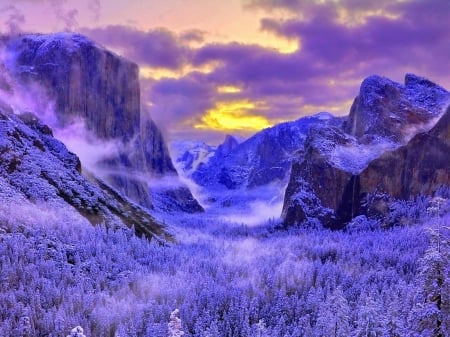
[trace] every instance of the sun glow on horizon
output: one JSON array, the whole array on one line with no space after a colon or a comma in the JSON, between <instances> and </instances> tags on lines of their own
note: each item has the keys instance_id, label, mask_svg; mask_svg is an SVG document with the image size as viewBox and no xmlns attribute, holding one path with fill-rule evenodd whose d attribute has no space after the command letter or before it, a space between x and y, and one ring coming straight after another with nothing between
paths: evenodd
<instances>
[{"instance_id":1,"label":"sun glow on horizon","mask_svg":"<svg viewBox=\"0 0 450 337\"><path fill-rule=\"evenodd\" d=\"M177 70L166 69L162 68L154 68L147 66L141 66L139 69L139 74L141 78L159 80L163 78L170 78L177 79L185 76L189 74L194 72L198 72L203 74L207 74L211 73L218 67L218 63L210 63L200 66L185 65L181 69Z\"/></svg>"},{"instance_id":2,"label":"sun glow on horizon","mask_svg":"<svg viewBox=\"0 0 450 337\"><path fill-rule=\"evenodd\" d=\"M241 131L243 130L254 131L263 129L273 125L266 117L255 114L255 110L259 110L264 109L264 102L254 102L247 100L237 100L239 101L217 102L214 108L207 111L202 117L200 123L194 124L194 129L208 129L224 131Z\"/></svg>"},{"instance_id":3,"label":"sun glow on horizon","mask_svg":"<svg viewBox=\"0 0 450 337\"><path fill-rule=\"evenodd\" d=\"M234 93L238 93L242 91L242 88L238 86L228 85L225 85L217 87L217 92L220 93L230 93L230 94Z\"/></svg>"}]
</instances>

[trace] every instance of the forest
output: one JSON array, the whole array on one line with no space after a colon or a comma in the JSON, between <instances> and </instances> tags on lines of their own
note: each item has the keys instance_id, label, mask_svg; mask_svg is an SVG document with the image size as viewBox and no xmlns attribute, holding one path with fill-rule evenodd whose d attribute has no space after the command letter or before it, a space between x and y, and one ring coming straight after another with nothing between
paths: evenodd
<instances>
[{"instance_id":1,"label":"forest","mask_svg":"<svg viewBox=\"0 0 450 337\"><path fill-rule=\"evenodd\" d=\"M356 218L342 231L325 230L312 222L298 227L282 228L276 220L252 227L207 219L204 215L180 215L163 219L177 241L164 245L135 236L129 229L111 229L101 225L96 227L74 218L54 205L44 203L35 205L20 199L13 205L2 203L0 215L0 336L84 336L72 329L80 325L86 337L135 336L284 336L355 336L412 336L450 336L450 248L449 244L450 202L445 198L418 197L414 200L392 203L390 216L399 224L387 227L380 221L362 216ZM171 315L175 309L179 310L179 328L170 330Z\"/></svg>"}]
</instances>

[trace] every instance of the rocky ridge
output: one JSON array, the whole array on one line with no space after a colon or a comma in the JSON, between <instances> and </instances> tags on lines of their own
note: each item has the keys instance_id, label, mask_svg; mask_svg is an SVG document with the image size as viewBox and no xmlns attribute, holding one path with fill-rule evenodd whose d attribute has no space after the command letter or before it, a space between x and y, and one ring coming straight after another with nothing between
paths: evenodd
<instances>
[{"instance_id":1,"label":"rocky ridge","mask_svg":"<svg viewBox=\"0 0 450 337\"><path fill-rule=\"evenodd\" d=\"M409 74L405 77L405 86L377 76L372 76L362 82L359 96L355 99L347 123L341 128L320 127L309 133L304 149L297 153L297 158L293 161L290 179L285 194L282 216L284 223L288 226L314 218L319 219L326 227L341 228L355 216L367 213L368 209L362 206L368 196L375 194L386 194L394 198L405 199L421 194L431 195L443 185L450 185L449 130L449 111L442 113L450 99L450 95L446 90L428 80ZM438 123L430 130L432 123L439 119Z\"/></svg>"},{"instance_id":2,"label":"rocky ridge","mask_svg":"<svg viewBox=\"0 0 450 337\"><path fill-rule=\"evenodd\" d=\"M138 235L143 235L150 239L154 238L162 242L172 238L165 231L162 225L155 220L148 212L124 197L107 184L89 175L89 178L81 174L81 164L79 158L74 154L68 151L64 144L53 137L51 128L41 123L34 115L28 113L17 115L3 101L0 108L0 183L2 191L1 198L2 204L10 204L14 207L20 207L18 200L50 205L65 210L69 213L73 210L92 224L105 224L111 228L133 227Z\"/></svg>"},{"instance_id":3,"label":"rocky ridge","mask_svg":"<svg viewBox=\"0 0 450 337\"><path fill-rule=\"evenodd\" d=\"M215 154L207 163L203 163L198 166L197 170L192 173L191 178L198 184L209 189L216 189L237 190L241 188L248 189L255 188L279 181L285 181L289 174L292 159L295 151L302 147L310 128L316 125L341 125L343 120L326 113L321 113L314 116L302 118L296 121L283 123L261 131L250 138L240 143L227 136L224 143L219 146Z\"/></svg>"},{"instance_id":4,"label":"rocky ridge","mask_svg":"<svg viewBox=\"0 0 450 337\"><path fill-rule=\"evenodd\" d=\"M54 127L65 127L82 119L88 130L101 140L113 142L118 145L116 153L99 161L97 166L101 172L114 172L106 174L104 178L122 193L141 205L151 209L155 208L154 199L161 199L161 193L167 197L167 202L162 205L165 211L178 211L195 212L203 210L186 187L181 184L174 188L155 189L140 177L150 176L154 179L167 175L177 178L177 173L173 165L161 132L150 118L141 111L139 79L139 70L137 65L118 56L79 34L61 33L46 35L24 35L11 38L6 42L5 65L12 77L22 85L32 90L38 85L39 89L45 91L44 95L36 95L35 99L43 105L48 104L48 98L54 103L54 110L57 118Z\"/></svg>"}]
</instances>

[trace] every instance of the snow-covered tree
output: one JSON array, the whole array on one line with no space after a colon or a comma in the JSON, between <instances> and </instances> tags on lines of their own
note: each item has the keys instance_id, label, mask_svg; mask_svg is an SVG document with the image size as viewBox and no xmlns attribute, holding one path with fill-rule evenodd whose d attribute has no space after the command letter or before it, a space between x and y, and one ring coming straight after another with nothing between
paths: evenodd
<instances>
[{"instance_id":1,"label":"snow-covered tree","mask_svg":"<svg viewBox=\"0 0 450 337\"><path fill-rule=\"evenodd\" d=\"M350 327L349 323L350 311L349 306L341 287L337 287L332 295L328 296L322 307L320 308L316 325L316 337L349 337Z\"/></svg>"},{"instance_id":2,"label":"snow-covered tree","mask_svg":"<svg viewBox=\"0 0 450 337\"><path fill-rule=\"evenodd\" d=\"M22 316L19 322L18 335L22 337L31 337L34 335L33 330L32 324L31 320L29 316Z\"/></svg>"},{"instance_id":3,"label":"snow-covered tree","mask_svg":"<svg viewBox=\"0 0 450 337\"><path fill-rule=\"evenodd\" d=\"M179 311L180 310L176 309L171 313L170 318L170 320L168 324L168 337L180 337L184 335L184 333L182 327L181 319L179 317Z\"/></svg>"},{"instance_id":4,"label":"snow-covered tree","mask_svg":"<svg viewBox=\"0 0 450 337\"><path fill-rule=\"evenodd\" d=\"M255 325L255 332L254 336L257 337L267 337L269 336L266 325L264 319L260 319Z\"/></svg>"},{"instance_id":5,"label":"snow-covered tree","mask_svg":"<svg viewBox=\"0 0 450 337\"><path fill-rule=\"evenodd\" d=\"M356 327L353 331L352 337L385 337L386 323L382 308L379 303L376 302L373 297L369 296L364 296L362 305L359 306L357 316Z\"/></svg>"},{"instance_id":6,"label":"snow-covered tree","mask_svg":"<svg viewBox=\"0 0 450 337\"><path fill-rule=\"evenodd\" d=\"M67 337L85 337L83 328L80 326L78 326L74 328L71 330L70 336L69 334Z\"/></svg>"},{"instance_id":7,"label":"snow-covered tree","mask_svg":"<svg viewBox=\"0 0 450 337\"><path fill-rule=\"evenodd\" d=\"M415 307L410 318L411 324L417 336L424 337L441 337L450 336L450 244L447 233L448 229L446 226L442 226L439 211L441 200L439 200L436 207L437 213L437 230L431 231L431 242L430 247L420 261L420 265L418 279L418 288Z\"/></svg>"}]
</instances>

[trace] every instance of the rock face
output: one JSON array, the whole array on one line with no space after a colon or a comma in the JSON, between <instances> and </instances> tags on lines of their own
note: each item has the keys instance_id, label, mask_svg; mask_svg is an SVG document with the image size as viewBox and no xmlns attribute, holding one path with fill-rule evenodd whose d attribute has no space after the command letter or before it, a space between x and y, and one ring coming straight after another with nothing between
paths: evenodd
<instances>
[{"instance_id":1,"label":"rock face","mask_svg":"<svg viewBox=\"0 0 450 337\"><path fill-rule=\"evenodd\" d=\"M138 71L137 65L117 56L110 52L98 46L81 35L64 33L51 35L26 35L15 39L8 43L8 49L13 55L10 61L14 63L15 74L25 81L30 83L38 83L48 90L49 97L54 99L56 115L62 124L70 123L74 118L83 118L89 129L94 131L98 137L105 139L118 138L128 141L134 136L139 129L140 121L140 95Z\"/></svg>"},{"instance_id":2,"label":"rock face","mask_svg":"<svg viewBox=\"0 0 450 337\"><path fill-rule=\"evenodd\" d=\"M336 118L327 113L322 113L315 116L306 117L293 122L282 123L259 132L247 140L239 144L228 136L224 143L219 146L215 154L207 163L199 165L198 169L192 174L193 180L198 184L205 187L233 190L244 188L253 188L261 186L277 181L283 181L288 177L293 153L303 147L306 135L312 126L318 124L325 125L342 124L342 119Z\"/></svg>"},{"instance_id":3,"label":"rock face","mask_svg":"<svg viewBox=\"0 0 450 337\"><path fill-rule=\"evenodd\" d=\"M216 151L217 147L209 145L203 142L187 141L180 141L172 144L171 150L176 160L175 162L178 170L188 177L195 171L196 171L199 165L207 163L214 155Z\"/></svg>"},{"instance_id":4,"label":"rock face","mask_svg":"<svg viewBox=\"0 0 450 337\"><path fill-rule=\"evenodd\" d=\"M310 133L305 144L305 150L299 153L293 163L289 182L286 190L282 215L285 225L292 225L313 218L318 218L326 227L341 228L354 217L368 211L361 206L368 194L378 193L387 194L394 198L405 199L420 194L431 195L443 185L450 185L449 110L442 115L443 108L450 97L448 92L427 80L407 74L405 87L383 78L372 76L363 82L360 94L353 104L349 119L344 128L319 128ZM441 118L432 129L421 132L436 118ZM417 133L408 141L412 132Z\"/></svg>"},{"instance_id":5,"label":"rock face","mask_svg":"<svg viewBox=\"0 0 450 337\"><path fill-rule=\"evenodd\" d=\"M428 80L412 74L406 74L404 85L394 82L386 78L378 76L370 76L362 82L359 95L355 99L351 108L348 120L344 131L356 137L361 141L372 136L382 136L398 142L404 142L413 134L425 129L427 125L439 116L442 112L442 102L448 99L448 91Z\"/></svg>"},{"instance_id":6,"label":"rock face","mask_svg":"<svg viewBox=\"0 0 450 337\"><path fill-rule=\"evenodd\" d=\"M446 185L450 185L450 106L437 123L430 131L418 134L411 139L407 144L393 151L388 151L370 163L367 168L362 171L360 175L360 195L376 192L387 193L395 198L404 199L421 194L428 195L432 195L441 186Z\"/></svg>"},{"instance_id":7,"label":"rock face","mask_svg":"<svg viewBox=\"0 0 450 337\"><path fill-rule=\"evenodd\" d=\"M161 198L154 189L149 191L148 182L143 177L170 175L177 179L177 175L162 135L152 120L141 113L140 100L139 74L137 65L116 55L78 34L61 33L50 35L26 35L14 38L7 42L7 60L6 65L11 73L23 84L30 87L37 84L46 91L46 95L55 102L54 108L57 119L56 127L64 127L82 118L89 130L102 140L115 142L118 146L116 154L102 160L99 164L102 172L113 172L103 177L122 193L148 208L154 208L153 198ZM186 187L179 186L167 195L167 210L195 212L203 210ZM172 209L172 205L177 205L177 209Z\"/></svg>"},{"instance_id":8,"label":"rock face","mask_svg":"<svg viewBox=\"0 0 450 337\"><path fill-rule=\"evenodd\" d=\"M127 200L105 183L98 180L93 177L87 178L81 174L81 163L76 155L68 151L64 144L53 137L51 129L42 123L33 115L28 113L18 116L13 113L4 102L0 108L0 183L2 192L1 197L2 202L7 202L9 198L12 204L21 197L34 203L47 203L63 209L75 210L83 217L93 224L104 223L112 227L121 226L134 227L137 234L150 238L169 239L161 225L143 209Z\"/></svg>"}]
</instances>

